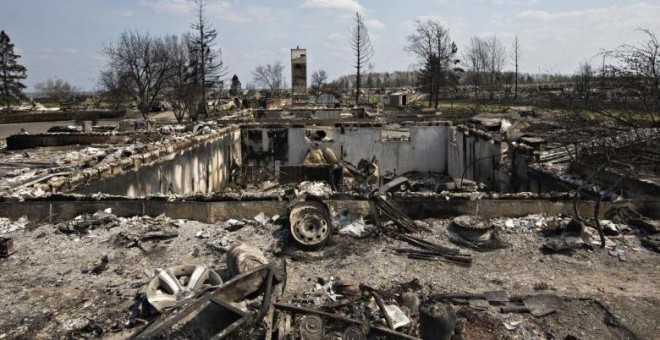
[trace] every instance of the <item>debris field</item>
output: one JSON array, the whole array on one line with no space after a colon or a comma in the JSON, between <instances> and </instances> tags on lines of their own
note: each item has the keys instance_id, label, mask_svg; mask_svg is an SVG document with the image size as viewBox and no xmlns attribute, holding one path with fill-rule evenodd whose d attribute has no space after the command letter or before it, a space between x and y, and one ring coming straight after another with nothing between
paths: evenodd
<instances>
[{"instance_id":1,"label":"debris field","mask_svg":"<svg viewBox=\"0 0 660 340\"><path fill-rule=\"evenodd\" d=\"M192 264L214 269L227 283L232 274L227 263L228 251L236 244L247 244L260 250L276 268L285 268L286 286L273 301L273 305L293 305L355 319L370 318L370 326L388 329L388 323L375 300L397 309L397 332L414 338L420 335L420 306L449 307L454 315L452 333L471 339L524 338L562 338L596 339L645 338L658 332L659 272L657 254L641 245L634 228L612 223L619 230L616 235L608 236L605 250L588 244L564 254L544 251L544 245L550 238L545 232L554 225L564 223L568 218L538 215L515 219L499 218L484 222L497 226L499 237L507 245L498 249L477 249L452 242L452 220L430 219L414 221L421 228L410 235L470 256L470 266L428 258L412 258L396 249L411 248L409 243L378 232L369 232L359 236L333 235L323 250L309 251L287 249L286 225L281 218L259 215L255 219L227 220L212 224L162 217L119 218L107 210L56 224L45 224L3 220L2 236L11 236L19 252L0 261L3 312L0 318L0 337L5 338L76 338L80 337L127 338L154 317L145 311L147 289L155 270L165 267ZM549 296L554 298L552 307L542 316L524 312L506 313L503 308L521 306L520 299L529 296ZM325 317L326 334L340 335L352 324ZM258 311L262 297L235 304L247 311ZM259 338L265 333L258 321L248 335ZM276 307L276 319L292 309ZM300 336L299 329L291 325L291 335ZM488 299L489 295L499 295L499 299Z\"/></svg>"}]
</instances>

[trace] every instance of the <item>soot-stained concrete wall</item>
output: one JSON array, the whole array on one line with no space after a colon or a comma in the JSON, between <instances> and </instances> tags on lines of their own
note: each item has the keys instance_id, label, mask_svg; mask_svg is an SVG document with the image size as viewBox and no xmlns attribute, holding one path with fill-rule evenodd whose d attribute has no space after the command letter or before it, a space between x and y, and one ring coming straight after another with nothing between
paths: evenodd
<instances>
[{"instance_id":1,"label":"soot-stained concrete wall","mask_svg":"<svg viewBox=\"0 0 660 340\"><path fill-rule=\"evenodd\" d=\"M128 217L145 215L154 216L165 214L171 218L191 219L207 223L212 223L231 218L252 218L261 212L269 216L286 214L287 200L229 201L205 202L190 200L169 202L136 199L116 201L110 200L71 201L49 200L17 202L0 202L0 217L16 219L29 214L31 222L54 222L72 219L83 213L92 213L109 208L118 216ZM390 201L412 218L446 218L465 214L482 216L486 218L505 217L520 217L532 214L543 213L547 215L571 214L573 209L573 200L552 201L536 199L503 199L470 201L464 200L447 200L443 198L419 198L417 199L394 199ZM601 217L612 207L628 206L632 209L652 218L659 218L660 203L656 201L620 201L618 202L603 202L600 211ZM370 208L367 200L328 200L335 211L362 214L369 214ZM584 216L593 214L595 201L581 201L578 205L579 213Z\"/></svg>"},{"instance_id":2,"label":"soot-stained concrete wall","mask_svg":"<svg viewBox=\"0 0 660 340\"><path fill-rule=\"evenodd\" d=\"M378 160L381 172L391 171L399 174L414 170L421 171L446 172L447 160L446 143L447 133L446 126L410 126L410 141L384 141L381 135L382 131L380 127L337 127L331 128L311 127L307 128L295 127L289 128L287 138L288 150L286 158L278 159L282 165L298 165L302 164L310 145L313 141L306 139L306 130L324 129L332 140L318 142L322 148L330 147L336 155L351 163L356 164L362 159L370 159L374 157Z\"/></svg>"},{"instance_id":3,"label":"soot-stained concrete wall","mask_svg":"<svg viewBox=\"0 0 660 340\"><path fill-rule=\"evenodd\" d=\"M92 182L80 188L76 192L86 194L101 192L107 194L137 197L148 195L173 193L181 195L196 193L208 193L219 190L229 182L232 163L241 164L241 137L240 130L236 129L220 136L163 157L151 164L144 165L135 170L130 171L111 177Z\"/></svg>"},{"instance_id":4,"label":"soot-stained concrete wall","mask_svg":"<svg viewBox=\"0 0 660 340\"><path fill-rule=\"evenodd\" d=\"M410 140L398 141L387 141L382 138L382 129L377 127L371 128L343 128L343 134L340 128L335 129L333 138L336 142L330 143L323 143L330 148L339 156L343 151L343 158L356 165L362 158L369 159L374 157L378 160L381 173L394 172L401 174L411 171L434 172L446 172L447 166L447 126L409 126Z\"/></svg>"},{"instance_id":5,"label":"soot-stained concrete wall","mask_svg":"<svg viewBox=\"0 0 660 340\"><path fill-rule=\"evenodd\" d=\"M278 162L283 165L302 165L310 145L315 142L306 138L306 131L324 130L332 141L324 141L318 142L321 147L329 147L346 161L356 164L363 158L369 159L376 158L379 162L381 173L394 172L401 174L411 171L431 172L442 172L456 178L463 177L479 181L496 190L510 191L510 164L504 164L503 159L507 144L448 125L439 124L435 125L417 125L403 126L409 130L410 136L409 140L393 141L383 139L381 127L327 127L251 128L250 133L243 131L243 148L260 149L251 155L244 152L246 163L250 163L271 166ZM280 153L275 149L282 144L286 146L286 153ZM261 155L267 157L254 157Z\"/></svg>"},{"instance_id":6,"label":"soot-stained concrete wall","mask_svg":"<svg viewBox=\"0 0 660 340\"><path fill-rule=\"evenodd\" d=\"M301 165L312 143L317 143L323 148L330 147L338 157L356 165L363 158L370 160L375 157L379 162L381 174L388 172L395 172L401 174L411 171L432 172L442 172L454 177L475 180L483 183L493 190L509 192L516 190L511 180L512 163L506 158L508 146L506 142L495 140L482 133L462 127L455 127L448 124L436 123L424 125L404 125L403 129L409 129L410 140L387 140L383 138L381 126L350 126L336 127L328 126L288 127L284 126L272 127L250 127L249 133L244 129L243 133L244 157L246 164L257 164L262 166L287 165ZM317 142L309 140L306 135L321 129L325 131L329 140ZM517 170L524 174L517 179L526 185L517 187L528 187L527 162ZM247 149L259 151L252 153L246 153Z\"/></svg>"},{"instance_id":7,"label":"soot-stained concrete wall","mask_svg":"<svg viewBox=\"0 0 660 340\"><path fill-rule=\"evenodd\" d=\"M460 178L473 179L478 181L484 183L492 189L500 191L511 191L510 178L509 171L512 165L503 163L504 154L507 147L505 143L486 138L464 129L459 130L455 127L449 127L449 136L447 145L448 151L448 160L447 173L454 178Z\"/></svg>"},{"instance_id":8,"label":"soot-stained concrete wall","mask_svg":"<svg viewBox=\"0 0 660 340\"><path fill-rule=\"evenodd\" d=\"M272 166L277 162L283 165L301 165L313 140L306 139L306 131L324 130L332 141L324 141L318 142L321 147L330 147L338 157L356 165L362 158L369 159L376 158L379 162L381 174L388 172L395 172L401 174L412 171L447 173L453 177L459 178L464 175L466 179L475 179L496 190L510 191L509 174L510 164L503 164L502 159L506 144L473 134L465 129L459 130L455 127L444 124L434 125L413 125L403 126L409 130L410 140L394 141L383 140L381 127L291 127L287 129L286 140L278 133L280 140L273 140L273 131L280 131L284 128L251 128L252 141L243 140L244 145L264 146L263 154L270 157L253 158L245 153L246 163L255 163ZM286 154L276 158L275 146L286 142ZM244 130L243 139L248 136Z\"/></svg>"}]
</instances>

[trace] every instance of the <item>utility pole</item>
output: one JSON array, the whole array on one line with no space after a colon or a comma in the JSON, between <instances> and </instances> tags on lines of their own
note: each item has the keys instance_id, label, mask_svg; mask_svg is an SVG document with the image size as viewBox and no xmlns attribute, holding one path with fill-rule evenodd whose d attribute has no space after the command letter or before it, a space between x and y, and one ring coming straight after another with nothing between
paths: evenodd
<instances>
[{"instance_id":1,"label":"utility pole","mask_svg":"<svg viewBox=\"0 0 660 340\"><path fill-rule=\"evenodd\" d=\"M517 100L518 98L518 83L519 61L520 54L519 47L519 43L518 38L516 35L514 42L513 50L513 54L515 66L515 73L514 94L514 99Z\"/></svg>"}]
</instances>

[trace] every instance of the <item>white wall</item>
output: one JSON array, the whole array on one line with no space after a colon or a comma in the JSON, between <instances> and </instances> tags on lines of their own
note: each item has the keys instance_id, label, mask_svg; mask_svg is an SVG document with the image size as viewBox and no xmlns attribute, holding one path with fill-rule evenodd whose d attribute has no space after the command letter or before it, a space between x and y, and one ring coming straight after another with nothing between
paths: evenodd
<instances>
[{"instance_id":1,"label":"white wall","mask_svg":"<svg viewBox=\"0 0 660 340\"><path fill-rule=\"evenodd\" d=\"M455 127L451 127L455 132L455 139L451 140L447 145L448 149L448 174L455 178L460 178L464 175L466 179L473 179L484 183L493 189L500 190L507 186L508 180L508 176L502 167L502 144L485 138L480 136L473 135L468 131L457 131Z\"/></svg>"},{"instance_id":2,"label":"white wall","mask_svg":"<svg viewBox=\"0 0 660 340\"><path fill-rule=\"evenodd\" d=\"M237 129L219 137L163 157L154 163L142 166L136 170L129 171L104 179L92 182L75 191L79 193L94 193L99 192L110 194L136 197L154 194L168 194L172 190L175 194L208 193L219 190L227 184L230 178L231 163L233 159L240 164L241 154L241 131Z\"/></svg>"},{"instance_id":3,"label":"white wall","mask_svg":"<svg viewBox=\"0 0 660 340\"><path fill-rule=\"evenodd\" d=\"M332 137L335 142L326 142L320 143L322 147L330 147L339 158L343 150L343 159L356 165L362 159L370 159L375 156L379 162L381 172L394 171L399 174L415 170L420 171L447 172L447 126L410 126L410 141L382 141L381 134L381 128L375 127L346 127L343 134L340 128L335 128ZM305 141L305 128L290 128L289 133L289 157L287 165L298 165L302 163L309 147Z\"/></svg>"}]
</instances>

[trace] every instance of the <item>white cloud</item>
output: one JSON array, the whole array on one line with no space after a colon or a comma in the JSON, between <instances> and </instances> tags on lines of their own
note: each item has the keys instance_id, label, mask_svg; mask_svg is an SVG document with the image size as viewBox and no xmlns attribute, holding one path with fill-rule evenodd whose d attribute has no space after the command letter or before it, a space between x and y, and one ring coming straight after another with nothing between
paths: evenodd
<instances>
[{"instance_id":1,"label":"white cloud","mask_svg":"<svg viewBox=\"0 0 660 340\"><path fill-rule=\"evenodd\" d=\"M557 12L550 12L539 10L528 10L515 15L514 19L529 21L539 21L543 23L556 23L560 22L578 24L600 22L603 20L612 20L606 24L611 24L615 25L622 22L630 23L633 22L638 22L642 23L652 21L649 19L656 19L660 13L660 5L652 5L644 3L627 6L613 6L571 11Z\"/></svg>"},{"instance_id":2,"label":"white cloud","mask_svg":"<svg viewBox=\"0 0 660 340\"><path fill-rule=\"evenodd\" d=\"M234 20L237 21L261 21L259 22L268 21L273 21L276 17L276 13L273 9L269 7L259 6L250 6L245 9L244 14L240 16L240 20Z\"/></svg>"},{"instance_id":3,"label":"white cloud","mask_svg":"<svg viewBox=\"0 0 660 340\"><path fill-rule=\"evenodd\" d=\"M110 13L115 16L125 18L129 18L134 16L134 12L130 10L124 10L119 9L115 10L112 10Z\"/></svg>"},{"instance_id":4,"label":"white cloud","mask_svg":"<svg viewBox=\"0 0 660 340\"><path fill-rule=\"evenodd\" d=\"M187 0L145 0L141 2L158 12L167 13L178 15L186 15L190 13L194 10L195 6L194 2Z\"/></svg>"},{"instance_id":5,"label":"white cloud","mask_svg":"<svg viewBox=\"0 0 660 340\"><path fill-rule=\"evenodd\" d=\"M210 1L205 4L205 13L209 19L213 19L238 23L253 22L258 21L262 22L267 21L272 21L275 17L275 12L271 7L259 6L235 7L229 1ZM191 16L197 9L195 2L191 0L144 0L143 3L158 12L181 16Z\"/></svg>"},{"instance_id":6,"label":"white cloud","mask_svg":"<svg viewBox=\"0 0 660 340\"><path fill-rule=\"evenodd\" d=\"M532 5L538 4L542 1L538 0L493 0L493 4L495 5L508 6L513 6Z\"/></svg>"},{"instance_id":7,"label":"white cloud","mask_svg":"<svg viewBox=\"0 0 660 340\"><path fill-rule=\"evenodd\" d=\"M354 12L358 12L362 11L363 7L355 0L305 0L301 5L302 8L315 8L319 9L342 10L348 10Z\"/></svg>"},{"instance_id":8,"label":"white cloud","mask_svg":"<svg viewBox=\"0 0 660 340\"><path fill-rule=\"evenodd\" d=\"M541 64L541 68L551 68L566 73L574 71L580 61L594 57L604 49L612 49L621 44L635 42L644 38L635 30L641 26L659 32L660 28L657 17L660 17L660 5L643 3L630 5L616 5L568 11L557 11L527 10L514 15L512 19L501 19L494 22L492 27L500 28L498 33L507 36L519 35L523 44L523 50L527 55L526 60L530 62L527 66L532 69L538 68L538 64L534 65L532 62Z\"/></svg>"},{"instance_id":9,"label":"white cloud","mask_svg":"<svg viewBox=\"0 0 660 340\"><path fill-rule=\"evenodd\" d=\"M368 19L370 20L366 20L366 24L368 27L369 28L373 30L382 30L386 28L386 25L382 22L376 19Z\"/></svg>"}]
</instances>

